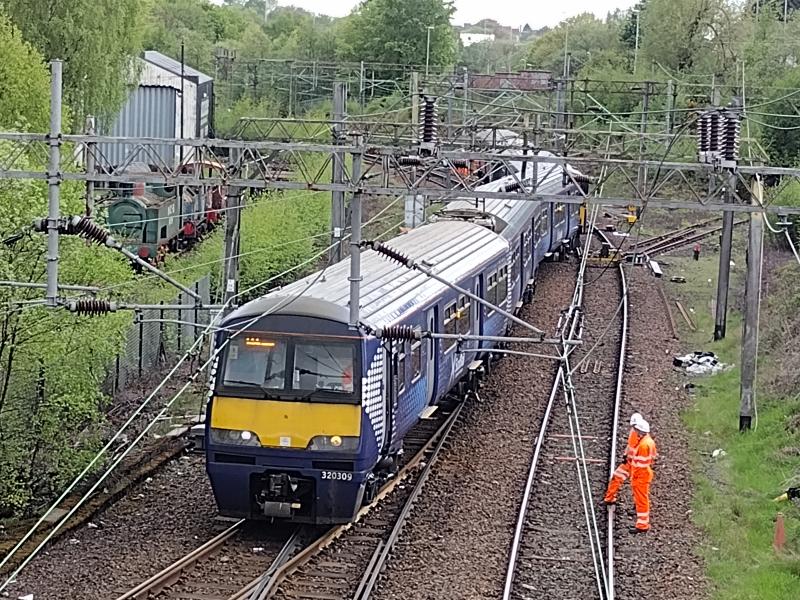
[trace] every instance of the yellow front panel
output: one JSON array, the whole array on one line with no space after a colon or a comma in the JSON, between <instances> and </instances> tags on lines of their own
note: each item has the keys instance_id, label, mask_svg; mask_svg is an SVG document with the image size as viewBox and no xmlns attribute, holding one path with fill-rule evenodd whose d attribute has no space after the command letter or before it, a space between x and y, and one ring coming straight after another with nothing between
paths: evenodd
<instances>
[{"instance_id":1,"label":"yellow front panel","mask_svg":"<svg viewBox=\"0 0 800 600\"><path fill-rule=\"evenodd\" d=\"M361 405L278 401L223 397L214 397L211 427L216 428L238 430L248 430L257 434L263 446L295 448L306 448L313 437L321 435L360 436Z\"/></svg>"}]
</instances>

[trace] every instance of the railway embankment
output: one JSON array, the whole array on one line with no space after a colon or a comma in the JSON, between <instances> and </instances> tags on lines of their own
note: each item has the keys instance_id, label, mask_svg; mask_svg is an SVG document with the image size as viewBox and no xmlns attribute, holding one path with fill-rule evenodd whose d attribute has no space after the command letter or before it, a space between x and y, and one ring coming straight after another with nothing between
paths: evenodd
<instances>
[{"instance_id":1,"label":"railway embankment","mask_svg":"<svg viewBox=\"0 0 800 600\"><path fill-rule=\"evenodd\" d=\"M681 503L687 514L674 517L689 520L703 531L702 541L692 539L704 561L712 598L736 599L783 600L796 597L800 584L800 507L795 500L777 503L772 500L790 488L800 485L800 401L797 396L800 356L795 343L799 329L797 283L800 272L790 254L767 251L763 279L757 391L757 417L750 432L739 433L739 364L741 360L741 319L739 298L743 298L744 252L734 249L731 296L732 306L725 340L713 342L713 304L718 256L710 254L696 263L687 256L671 257L667 269L686 278L686 283L666 283L669 301L679 301L687 309L695 331L676 313L683 351L704 350L714 352L729 369L712 376L695 377L679 376L676 386L685 424L690 435L691 467L684 477L693 479L696 487L691 504ZM785 544L781 551L774 548L778 512L783 513Z\"/></svg>"}]
</instances>

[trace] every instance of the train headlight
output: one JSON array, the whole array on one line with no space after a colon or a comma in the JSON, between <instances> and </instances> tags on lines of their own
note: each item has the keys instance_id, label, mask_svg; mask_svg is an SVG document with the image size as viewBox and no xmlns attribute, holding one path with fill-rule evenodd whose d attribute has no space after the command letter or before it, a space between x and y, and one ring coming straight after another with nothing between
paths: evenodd
<instances>
[{"instance_id":1,"label":"train headlight","mask_svg":"<svg viewBox=\"0 0 800 600\"><path fill-rule=\"evenodd\" d=\"M211 428L210 435L212 443L219 444L260 447L261 443L257 434L247 430L236 430L216 428Z\"/></svg>"},{"instance_id":2,"label":"train headlight","mask_svg":"<svg viewBox=\"0 0 800 600\"><path fill-rule=\"evenodd\" d=\"M331 436L316 436L312 438L307 447L308 450L317 451L346 452L353 452L357 451L359 438L355 436L342 436L335 435Z\"/></svg>"}]
</instances>

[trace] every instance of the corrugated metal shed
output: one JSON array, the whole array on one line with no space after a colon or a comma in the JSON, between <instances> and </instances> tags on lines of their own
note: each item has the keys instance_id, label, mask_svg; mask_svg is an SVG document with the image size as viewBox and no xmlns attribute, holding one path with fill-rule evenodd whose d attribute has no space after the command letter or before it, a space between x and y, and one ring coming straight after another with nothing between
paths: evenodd
<instances>
[{"instance_id":1,"label":"corrugated metal shed","mask_svg":"<svg viewBox=\"0 0 800 600\"><path fill-rule=\"evenodd\" d=\"M177 76L181 76L181 63L178 61L156 51L145 51L143 56L145 60L166 70ZM186 65L182 71L187 79L195 79L198 84L206 83L212 81L211 77Z\"/></svg>"},{"instance_id":2,"label":"corrugated metal shed","mask_svg":"<svg viewBox=\"0 0 800 600\"><path fill-rule=\"evenodd\" d=\"M176 137L176 105L178 101L178 91L170 87L139 86L131 94L110 130L109 135L116 137L145 137L168 138ZM175 166L175 152L172 146L149 146L145 150L129 144L99 144L98 149L105 158L103 162L116 166L132 162L140 162L156 165Z\"/></svg>"}]
</instances>

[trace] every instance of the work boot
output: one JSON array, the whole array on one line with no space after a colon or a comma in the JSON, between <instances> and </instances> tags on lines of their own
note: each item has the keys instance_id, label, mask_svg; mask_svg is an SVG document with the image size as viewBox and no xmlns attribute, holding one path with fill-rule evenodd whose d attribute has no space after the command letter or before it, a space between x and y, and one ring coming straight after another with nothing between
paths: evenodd
<instances>
[{"instance_id":1,"label":"work boot","mask_svg":"<svg viewBox=\"0 0 800 600\"><path fill-rule=\"evenodd\" d=\"M648 529L641 529L634 527L629 528L629 533L634 534L644 534L648 533Z\"/></svg>"}]
</instances>

